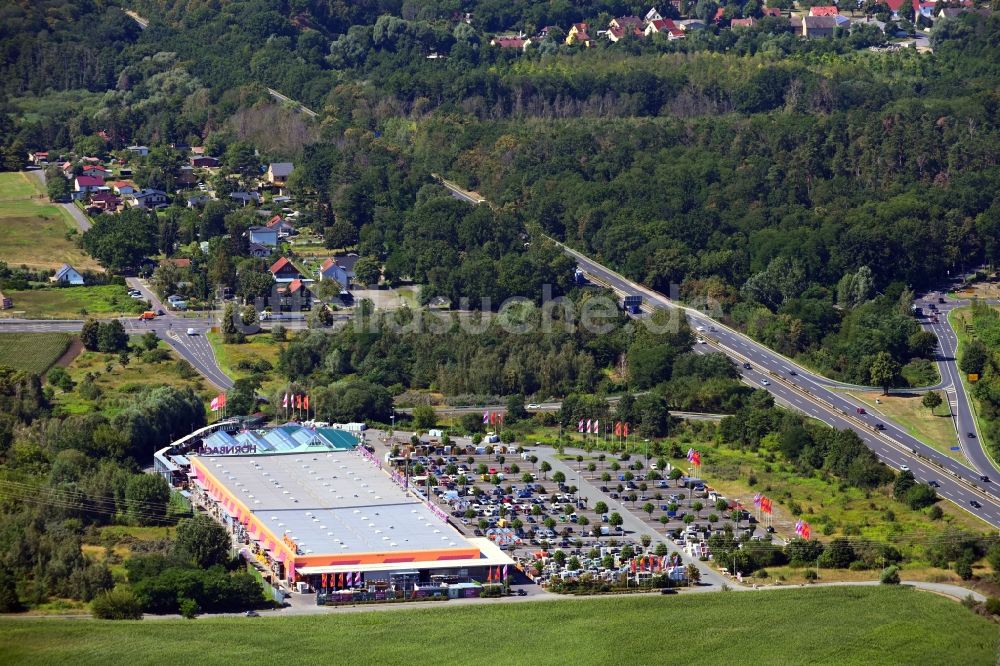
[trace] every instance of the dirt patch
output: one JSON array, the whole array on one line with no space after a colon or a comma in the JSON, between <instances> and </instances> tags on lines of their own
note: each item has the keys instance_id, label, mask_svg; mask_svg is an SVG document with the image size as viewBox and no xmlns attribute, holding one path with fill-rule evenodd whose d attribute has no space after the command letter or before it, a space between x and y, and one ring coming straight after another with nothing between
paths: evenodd
<instances>
[{"instance_id":1,"label":"dirt patch","mask_svg":"<svg viewBox=\"0 0 1000 666\"><path fill-rule=\"evenodd\" d=\"M60 358L56 361L55 366L64 368L68 367L77 356L84 351L84 346L78 337L73 336L67 349Z\"/></svg>"}]
</instances>

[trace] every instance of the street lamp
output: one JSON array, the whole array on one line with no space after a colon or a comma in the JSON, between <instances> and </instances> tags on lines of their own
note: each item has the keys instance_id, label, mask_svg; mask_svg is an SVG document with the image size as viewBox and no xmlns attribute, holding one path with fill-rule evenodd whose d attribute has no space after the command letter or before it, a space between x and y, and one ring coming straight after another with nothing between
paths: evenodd
<instances>
[{"instance_id":1,"label":"street lamp","mask_svg":"<svg viewBox=\"0 0 1000 666\"><path fill-rule=\"evenodd\" d=\"M391 423L390 434L394 434L394 428L395 412L393 407L391 415Z\"/></svg>"}]
</instances>

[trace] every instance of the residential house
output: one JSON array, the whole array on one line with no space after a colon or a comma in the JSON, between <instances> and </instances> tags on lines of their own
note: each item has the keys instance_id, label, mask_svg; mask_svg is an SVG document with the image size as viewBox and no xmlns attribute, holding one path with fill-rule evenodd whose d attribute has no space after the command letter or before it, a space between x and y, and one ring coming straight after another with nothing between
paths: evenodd
<instances>
[{"instance_id":1,"label":"residential house","mask_svg":"<svg viewBox=\"0 0 1000 666\"><path fill-rule=\"evenodd\" d=\"M609 23L609 29L613 28L626 30L633 28L642 28L643 22L638 16L624 16L623 17L613 18Z\"/></svg>"},{"instance_id":2,"label":"residential house","mask_svg":"<svg viewBox=\"0 0 1000 666\"><path fill-rule=\"evenodd\" d=\"M704 22L698 19L683 19L685 20L676 21L676 25L683 31L686 33L698 30L702 30L706 27Z\"/></svg>"},{"instance_id":3,"label":"residential house","mask_svg":"<svg viewBox=\"0 0 1000 666\"><path fill-rule=\"evenodd\" d=\"M731 28L750 28L756 25L756 20L752 17L747 18L732 19L730 23Z\"/></svg>"},{"instance_id":4,"label":"residential house","mask_svg":"<svg viewBox=\"0 0 1000 666\"><path fill-rule=\"evenodd\" d=\"M273 253L274 249L271 247L252 242L248 244L247 254L252 257L261 258L267 258Z\"/></svg>"},{"instance_id":5,"label":"residential house","mask_svg":"<svg viewBox=\"0 0 1000 666\"><path fill-rule=\"evenodd\" d=\"M178 268L190 268L192 264L191 259L187 258L164 258L159 263L160 267L171 266Z\"/></svg>"},{"instance_id":6,"label":"residential house","mask_svg":"<svg viewBox=\"0 0 1000 666\"><path fill-rule=\"evenodd\" d=\"M216 168L219 166L219 162L218 158L202 155L189 158L190 166L196 168Z\"/></svg>"},{"instance_id":7,"label":"residential house","mask_svg":"<svg viewBox=\"0 0 1000 666\"><path fill-rule=\"evenodd\" d=\"M280 257L269 269L276 282L290 282L294 280L301 279L301 275L297 268L285 257Z\"/></svg>"},{"instance_id":8,"label":"residential house","mask_svg":"<svg viewBox=\"0 0 1000 666\"><path fill-rule=\"evenodd\" d=\"M207 194L195 194L186 198L186 206L189 208L196 208L204 205L208 202L212 200L212 197Z\"/></svg>"},{"instance_id":9,"label":"residential house","mask_svg":"<svg viewBox=\"0 0 1000 666\"><path fill-rule=\"evenodd\" d=\"M28 160L34 165L40 167L48 164L49 153L46 151L37 151L33 152L28 152Z\"/></svg>"},{"instance_id":10,"label":"residential house","mask_svg":"<svg viewBox=\"0 0 1000 666\"><path fill-rule=\"evenodd\" d=\"M161 206L165 206L169 203L169 199L166 193L160 190L146 188L135 192L126 199L126 203L132 207L143 208L149 209Z\"/></svg>"},{"instance_id":11,"label":"residential house","mask_svg":"<svg viewBox=\"0 0 1000 666\"><path fill-rule=\"evenodd\" d=\"M339 283L343 289L349 288L353 275L353 261L350 268L337 262L337 261L329 257L321 266L319 270L319 277L320 281L333 280Z\"/></svg>"},{"instance_id":12,"label":"residential house","mask_svg":"<svg viewBox=\"0 0 1000 666\"><path fill-rule=\"evenodd\" d=\"M501 48L509 48L522 50L526 50L532 43L530 38L526 39L520 36L506 36L502 37L498 36L491 40L490 45Z\"/></svg>"},{"instance_id":13,"label":"residential house","mask_svg":"<svg viewBox=\"0 0 1000 666\"><path fill-rule=\"evenodd\" d=\"M102 165L84 165L82 169L82 175L102 177L102 179L106 179L112 176L112 172Z\"/></svg>"},{"instance_id":14,"label":"residential house","mask_svg":"<svg viewBox=\"0 0 1000 666\"><path fill-rule=\"evenodd\" d=\"M781 9L777 7L765 7L761 9L764 17L781 17Z\"/></svg>"},{"instance_id":15,"label":"residential house","mask_svg":"<svg viewBox=\"0 0 1000 666\"><path fill-rule=\"evenodd\" d=\"M539 32L537 36L539 41L543 41L548 38L549 34L554 29L558 26L544 26Z\"/></svg>"},{"instance_id":16,"label":"residential house","mask_svg":"<svg viewBox=\"0 0 1000 666\"><path fill-rule=\"evenodd\" d=\"M802 18L802 35L808 39L829 37L833 36L834 31L837 27L837 21L835 16L828 15L826 16L807 16Z\"/></svg>"},{"instance_id":17,"label":"residential house","mask_svg":"<svg viewBox=\"0 0 1000 666\"><path fill-rule=\"evenodd\" d=\"M66 178L71 179L74 177L74 172L73 163L69 161L64 161L59 167L62 172Z\"/></svg>"},{"instance_id":18,"label":"residential house","mask_svg":"<svg viewBox=\"0 0 1000 666\"><path fill-rule=\"evenodd\" d=\"M249 242L271 247L276 247L278 243L278 232L265 226L253 226L248 229Z\"/></svg>"},{"instance_id":19,"label":"residential house","mask_svg":"<svg viewBox=\"0 0 1000 666\"><path fill-rule=\"evenodd\" d=\"M646 27L645 32L646 37L658 34L665 34L669 40L681 39L685 36L683 31L679 25L670 19L660 19L649 22Z\"/></svg>"},{"instance_id":20,"label":"residential house","mask_svg":"<svg viewBox=\"0 0 1000 666\"><path fill-rule=\"evenodd\" d=\"M312 292L308 288L304 281L300 279L294 279L285 286L278 288L279 306L282 310L290 311L307 310L311 309Z\"/></svg>"},{"instance_id":21,"label":"residential house","mask_svg":"<svg viewBox=\"0 0 1000 666\"><path fill-rule=\"evenodd\" d=\"M182 165L178 170L175 180L176 184L183 187L189 187L195 184L199 181L199 178L195 175L193 167L189 165Z\"/></svg>"},{"instance_id":22,"label":"residential house","mask_svg":"<svg viewBox=\"0 0 1000 666\"><path fill-rule=\"evenodd\" d=\"M75 178L74 183L74 190L72 197L78 200L83 199L92 192L97 192L99 189L104 187L104 179L98 176L92 176L80 175Z\"/></svg>"},{"instance_id":23,"label":"residential house","mask_svg":"<svg viewBox=\"0 0 1000 666\"><path fill-rule=\"evenodd\" d=\"M133 194L140 189L133 183L127 180L111 181L110 186L115 193L124 196Z\"/></svg>"},{"instance_id":24,"label":"residential house","mask_svg":"<svg viewBox=\"0 0 1000 666\"><path fill-rule=\"evenodd\" d=\"M246 206L252 204L259 204L260 200L260 194L254 190L250 192L234 192L230 194L230 198L240 203L241 205Z\"/></svg>"},{"instance_id":25,"label":"residential house","mask_svg":"<svg viewBox=\"0 0 1000 666\"><path fill-rule=\"evenodd\" d=\"M285 187L288 178L294 169L293 163L270 163L266 175L268 182L279 187Z\"/></svg>"},{"instance_id":26,"label":"residential house","mask_svg":"<svg viewBox=\"0 0 1000 666\"><path fill-rule=\"evenodd\" d=\"M589 48L592 44L592 40L588 32L590 26L586 23L575 23L570 29L564 42L568 45L582 45Z\"/></svg>"},{"instance_id":27,"label":"residential house","mask_svg":"<svg viewBox=\"0 0 1000 666\"><path fill-rule=\"evenodd\" d=\"M809 11L808 16L834 16L839 15L839 10L837 6L812 6Z\"/></svg>"},{"instance_id":28,"label":"residential house","mask_svg":"<svg viewBox=\"0 0 1000 666\"><path fill-rule=\"evenodd\" d=\"M656 7L652 7L646 14L643 21L647 24L653 21L663 20L663 17L659 13Z\"/></svg>"},{"instance_id":29,"label":"residential house","mask_svg":"<svg viewBox=\"0 0 1000 666\"><path fill-rule=\"evenodd\" d=\"M67 264L63 264L50 279L51 282L73 285L84 285L85 281L83 276L71 266Z\"/></svg>"},{"instance_id":30,"label":"residential house","mask_svg":"<svg viewBox=\"0 0 1000 666\"><path fill-rule=\"evenodd\" d=\"M802 36L803 32L803 21L801 16L797 15L790 15L788 20L792 32L797 35Z\"/></svg>"},{"instance_id":31,"label":"residential house","mask_svg":"<svg viewBox=\"0 0 1000 666\"><path fill-rule=\"evenodd\" d=\"M133 145L127 148L128 152L139 157L143 157L148 156L150 149L146 146Z\"/></svg>"},{"instance_id":32,"label":"residential house","mask_svg":"<svg viewBox=\"0 0 1000 666\"><path fill-rule=\"evenodd\" d=\"M913 0L913 8L916 16L922 16L928 19L933 19L934 15L934 11L936 8L936 2L920 2L917 0Z\"/></svg>"},{"instance_id":33,"label":"residential house","mask_svg":"<svg viewBox=\"0 0 1000 666\"><path fill-rule=\"evenodd\" d=\"M289 222L279 215L274 215L266 224L267 228L276 232L279 239L280 238L284 238L295 234L296 232L295 227Z\"/></svg>"},{"instance_id":34,"label":"residential house","mask_svg":"<svg viewBox=\"0 0 1000 666\"><path fill-rule=\"evenodd\" d=\"M205 150L204 146L194 146L190 148L191 154L197 156L201 156L205 154Z\"/></svg>"},{"instance_id":35,"label":"residential house","mask_svg":"<svg viewBox=\"0 0 1000 666\"><path fill-rule=\"evenodd\" d=\"M122 205L122 199L117 195L109 190L102 190L90 194L90 205L87 210L94 209L96 213L107 212L116 212Z\"/></svg>"}]
</instances>

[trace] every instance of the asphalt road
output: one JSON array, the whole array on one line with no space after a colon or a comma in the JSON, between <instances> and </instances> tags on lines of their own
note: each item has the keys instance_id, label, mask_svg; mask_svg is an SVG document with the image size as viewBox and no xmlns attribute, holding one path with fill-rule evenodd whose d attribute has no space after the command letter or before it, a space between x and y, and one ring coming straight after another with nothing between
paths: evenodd
<instances>
[{"instance_id":1,"label":"asphalt road","mask_svg":"<svg viewBox=\"0 0 1000 666\"><path fill-rule=\"evenodd\" d=\"M486 411L497 411L502 412L506 410L506 405L502 404L495 405L465 406L434 406L435 412L439 414L457 414L476 413L480 414ZM670 411L671 416L687 420L695 420L718 421L724 419L726 414ZM526 411L530 413L539 412L555 412L560 410L562 403L558 400L549 402L537 403L537 407L527 407ZM413 407L394 408L397 413L412 413ZM608 402L614 404L620 399L616 396L608 397Z\"/></svg>"},{"instance_id":2,"label":"asphalt road","mask_svg":"<svg viewBox=\"0 0 1000 666\"><path fill-rule=\"evenodd\" d=\"M996 527L1000 527L1000 499L994 496L1000 492L993 484L980 482L978 471L951 458L924 444L893 423L870 414L858 414L856 410L861 406L830 387L829 381L810 372L748 337L725 326L702 313L673 303L666 296L635 283L564 245L565 251L575 258L587 276L623 294L641 294L645 308L652 309L664 308L682 311L692 326L709 341L712 346L740 364L744 379L750 385L768 390L782 403L839 429L852 429L887 464L895 469L907 466L918 480L936 482L941 496ZM751 370L742 369L744 362L750 362ZM978 508L971 505L972 500L981 504Z\"/></svg>"}]
</instances>

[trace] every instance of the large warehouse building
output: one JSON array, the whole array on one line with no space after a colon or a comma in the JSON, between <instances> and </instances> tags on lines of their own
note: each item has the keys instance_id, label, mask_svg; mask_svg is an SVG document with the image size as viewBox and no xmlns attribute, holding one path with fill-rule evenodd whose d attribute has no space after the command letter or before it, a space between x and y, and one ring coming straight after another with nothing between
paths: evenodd
<instances>
[{"instance_id":1,"label":"large warehouse building","mask_svg":"<svg viewBox=\"0 0 1000 666\"><path fill-rule=\"evenodd\" d=\"M219 431L205 438L201 447L186 456L197 495L226 523L250 544L251 553L278 578L291 582L305 582L320 590L358 589L374 583L391 588L408 590L437 581L486 580L491 573L514 562L488 539L467 539L448 523L445 516L387 473L358 443L352 434L329 429L287 428L232 434Z\"/></svg>"}]
</instances>

